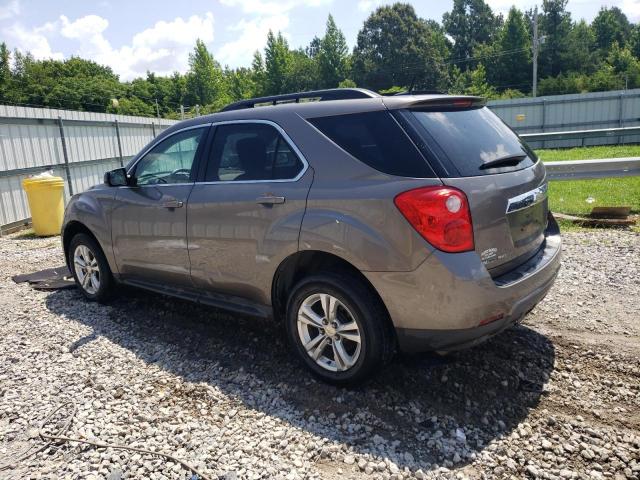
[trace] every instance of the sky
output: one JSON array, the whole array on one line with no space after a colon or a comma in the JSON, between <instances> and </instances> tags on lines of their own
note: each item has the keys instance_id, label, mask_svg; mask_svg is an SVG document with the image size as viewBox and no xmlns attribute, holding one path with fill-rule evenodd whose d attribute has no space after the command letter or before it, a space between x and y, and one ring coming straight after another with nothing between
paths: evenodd
<instances>
[{"instance_id":1,"label":"sky","mask_svg":"<svg viewBox=\"0 0 640 480\"><path fill-rule=\"evenodd\" d=\"M63 59L75 55L109 66L124 80L130 80L152 71L161 75L168 75L175 71L186 72L188 68L188 56L198 38L202 39L219 62L230 67L249 66L254 52L264 47L268 30L282 31L292 48L307 45L315 35L322 36L328 15L332 14L351 48L364 21L376 7L394 2L383 0L154 0L64 0L0 0L0 40L5 41L10 48L30 52L37 58ZM640 0L569 0L568 8L574 19L592 20L602 6L617 6L634 22L640 21ZM450 10L453 0L409 0L420 17L441 21L443 13ZM512 4L523 10L542 4L541 0L488 0L494 11L506 13Z\"/></svg>"}]
</instances>

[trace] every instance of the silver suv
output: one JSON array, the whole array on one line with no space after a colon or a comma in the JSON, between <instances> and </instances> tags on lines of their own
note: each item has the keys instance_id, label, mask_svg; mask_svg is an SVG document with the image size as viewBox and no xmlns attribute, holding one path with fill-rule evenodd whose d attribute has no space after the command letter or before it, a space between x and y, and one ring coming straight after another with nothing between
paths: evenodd
<instances>
[{"instance_id":1,"label":"silver suv","mask_svg":"<svg viewBox=\"0 0 640 480\"><path fill-rule=\"evenodd\" d=\"M446 352L474 345L520 321L548 292L560 267L561 242L558 227L548 210L545 168L526 144L476 97L436 95L402 95L386 97L361 89L337 89L254 99L229 105L222 112L177 123L157 137L124 168L105 173L105 183L73 197L67 206L62 234L66 259L83 294L90 300L105 301L117 284L133 286L255 316L272 317L283 322L291 345L305 365L323 380L338 384L356 383L376 372L399 349L405 352L431 351Z\"/></svg>"}]
</instances>

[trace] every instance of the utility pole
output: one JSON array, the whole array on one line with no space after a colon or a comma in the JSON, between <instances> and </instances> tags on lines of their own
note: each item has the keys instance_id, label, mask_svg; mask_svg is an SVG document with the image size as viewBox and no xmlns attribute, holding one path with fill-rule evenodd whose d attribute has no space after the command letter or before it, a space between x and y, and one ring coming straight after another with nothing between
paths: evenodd
<instances>
[{"instance_id":1,"label":"utility pole","mask_svg":"<svg viewBox=\"0 0 640 480\"><path fill-rule=\"evenodd\" d=\"M160 119L160 117L159 106L158 101L156 97L155 102L157 113L157 118Z\"/></svg>"},{"instance_id":2,"label":"utility pole","mask_svg":"<svg viewBox=\"0 0 640 480\"><path fill-rule=\"evenodd\" d=\"M184 106L182 105L180 105L180 108L181 120L184 120Z\"/></svg>"},{"instance_id":3,"label":"utility pole","mask_svg":"<svg viewBox=\"0 0 640 480\"><path fill-rule=\"evenodd\" d=\"M534 11L533 28L532 58L533 68L532 97L536 97L537 93L537 70L539 42L538 39L538 8L536 4Z\"/></svg>"}]
</instances>

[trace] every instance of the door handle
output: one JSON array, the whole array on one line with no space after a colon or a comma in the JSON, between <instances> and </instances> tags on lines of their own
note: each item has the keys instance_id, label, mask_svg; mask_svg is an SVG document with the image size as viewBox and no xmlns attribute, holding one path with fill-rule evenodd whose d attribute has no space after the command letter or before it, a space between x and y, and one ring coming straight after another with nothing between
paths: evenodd
<instances>
[{"instance_id":1,"label":"door handle","mask_svg":"<svg viewBox=\"0 0 640 480\"><path fill-rule=\"evenodd\" d=\"M162 203L163 208L170 208L170 209L183 207L184 203L183 202L176 199L171 199L173 200L168 200Z\"/></svg>"},{"instance_id":2,"label":"door handle","mask_svg":"<svg viewBox=\"0 0 640 480\"><path fill-rule=\"evenodd\" d=\"M281 196L266 195L257 198L256 203L264 205L268 205L281 204L285 203L285 197Z\"/></svg>"}]
</instances>

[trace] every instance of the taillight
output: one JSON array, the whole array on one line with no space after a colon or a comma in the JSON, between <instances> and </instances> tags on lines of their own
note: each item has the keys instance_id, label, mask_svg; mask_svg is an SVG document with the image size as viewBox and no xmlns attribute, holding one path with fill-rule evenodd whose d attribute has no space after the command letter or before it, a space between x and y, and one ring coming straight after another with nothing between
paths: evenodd
<instances>
[{"instance_id":1,"label":"taillight","mask_svg":"<svg viewBox=\"0 0 640 480\"><path fill-rule=\"evenodd\" d=\"M474 250L473 227L467 197L463 192L455 188L434 186L436 187L424 187L404 192L396 196L394 200L396 206L413 227L432 245L440 250L447 252L461 252Z\"/></svg>"}]
</instances>

